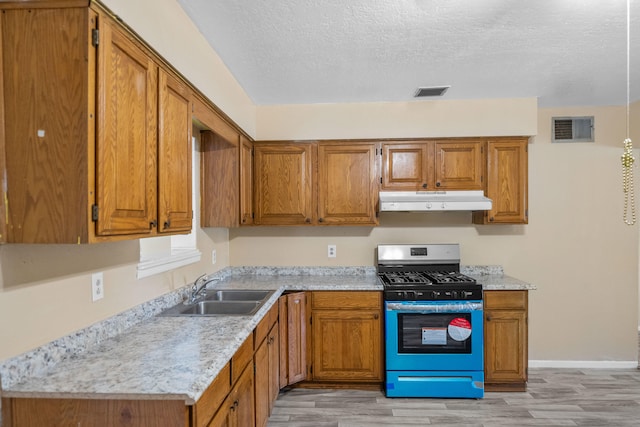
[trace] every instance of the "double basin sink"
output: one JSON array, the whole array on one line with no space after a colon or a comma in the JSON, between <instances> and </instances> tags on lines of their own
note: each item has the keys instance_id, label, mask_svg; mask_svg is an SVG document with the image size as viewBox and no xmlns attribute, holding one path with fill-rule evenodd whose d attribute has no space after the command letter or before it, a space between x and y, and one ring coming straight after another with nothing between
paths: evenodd
<instances>
[{"instance_id":1,"label":"double basin sink","mask_svg":"<svg viewBox=\"0 0 640 427\"><path fill-rule=\"evenodd\" d=\"M219 290L208 291L205 295L191 304L187 303L180 303L162 312L159 316L193 316L242 315L250 316L256 313L260 308L271 296L276 291L270 290L253 290L223 289Z\"/></svg>"}]
</instances>

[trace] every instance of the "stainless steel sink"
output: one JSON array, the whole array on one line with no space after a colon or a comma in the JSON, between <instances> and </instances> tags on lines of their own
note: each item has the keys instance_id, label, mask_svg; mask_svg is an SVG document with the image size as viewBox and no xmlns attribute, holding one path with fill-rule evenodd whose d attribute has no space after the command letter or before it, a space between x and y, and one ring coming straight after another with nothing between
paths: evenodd
<instances>
[{"instance_id":1,"label":"stainless steel sink","mask_svg":"<svg viewBox=\"0 0 640 427\"><path fill-rule=\"evenodd\" d=\"M215 291L208 291L204 300L207 301L261 301L272 294L274 291L262 290L219 290Z\"/></svg>"},{"instance_id":2,"label":"stainless steel sink","mask_svg":"<svg viewBox=\"0 0 640 427\"><path fill-rule=\"evenodd\" d=\"M187 306L179 313L182 315L198 315L202 316L209 315L249 315L253 314L258 310L262 303L261 301L211 301L205 300L192 305Z\"/></svg>"},{"instance_id":3,"label":"stainless steel sink","mask_svg":"<svg viewBox=\"0 0 640 427\"><path fill-rule=\"evenodd\" d=\"M203 297L191 304L180 303L160 313L160 316L167 316L171 317L182 316L217 316L222 315L249 316L255 314L269 297L275 292L271 290L232 290L227 289L221 290L210 291Z\"/></svg>"}]
</instances>

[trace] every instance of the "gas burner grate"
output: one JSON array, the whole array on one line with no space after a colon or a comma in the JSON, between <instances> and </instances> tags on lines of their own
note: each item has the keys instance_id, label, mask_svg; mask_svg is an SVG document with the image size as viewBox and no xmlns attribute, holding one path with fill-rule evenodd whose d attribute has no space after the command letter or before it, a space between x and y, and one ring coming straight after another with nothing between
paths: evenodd
<instances>
[{"instance_id":1,"label":"gas burner grate","mask_svg":"<svg viewBox=\"0 0 640 427\"><path fill-rule=\"evenodd\" d=\"M432 284L431 280L422 273L418 272L394 272L392 273L381 273L380 276L383 282L390 284Z\"/></svg>"},{"instance_id":2,"label":"gas burner grate","mask_svg":"<svg viewBox=\"0 0 640 427\"><path fill-rule=\"evenodd\" d=\"M429 277L434 283L442 284L451 283L476 283L475 279L472 278L458 272L444 271L435 271L427 273Z\"/></svg>"}]
</instances>

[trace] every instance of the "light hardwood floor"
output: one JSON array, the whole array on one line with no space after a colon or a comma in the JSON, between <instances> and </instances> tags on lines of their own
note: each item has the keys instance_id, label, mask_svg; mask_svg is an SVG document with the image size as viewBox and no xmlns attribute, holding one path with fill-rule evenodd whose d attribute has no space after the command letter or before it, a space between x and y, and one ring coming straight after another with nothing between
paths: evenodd
<instances>
[{"instance_id":1,"label":"light hardwood floor","mask_svg":"<svg viewBox=\"0 0 640 427\"><path fill-rule=\"evenodd\" d=\"M615 369L598 370L588 369L530 369L528 392L512 393L485 392L485 399L433 399L399 398L387 399L380 391L293 389L281 392L268 423L268 427L361 427L432 426L511 426L640 426L640 370L630 369L623 370Z\"/></svg>"}]
</instances>

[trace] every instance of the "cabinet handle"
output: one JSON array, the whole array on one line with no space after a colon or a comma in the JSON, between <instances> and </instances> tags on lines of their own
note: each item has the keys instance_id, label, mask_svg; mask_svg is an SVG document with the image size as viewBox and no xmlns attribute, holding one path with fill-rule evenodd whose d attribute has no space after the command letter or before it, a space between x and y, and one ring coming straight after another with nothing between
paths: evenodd
<instances>
[{"instance_id":1,"label":"cabinet handle","mask_svg":"<svg viewBox=\"0 0 640 427\"><path fill-rule=\"evenodd\" d=\"M495 221L494 220L494 217L490 217L489 220L491 222Z\"/></svg>"},{"instance_id":2,"label":"cabinet handle","mask_svg":"<svg viewBox=\"0 0 640 427\"><path fill-rule=\"evenodd\" d=\"M150 228L158 227L157 226L157 220L154 219L154 220L150 222Z\"/></svg>"},{"instance_id":3,"label":"cabinet handle","mask_svg":"<svg viewBox=\"0 0 640 427\"><path fill-rule=\"evenodd\" d=\"M321 223L325 221L324 220L323 218L319 218L319 220L317 220Z\"/></svg>"},{"instance_id":4,"label":"cabinet handle","mask_svg":"<svg viewBox=\"0 0 640 427\"><path fill-rule=\"evenodd\" d=\"M440 187L441 183L440 182L436 182L436 187Z\"/></svg>"},{"instance_id":5,"label":"cabinet handle","mask_svg":"<svg viewBox=\"0 0 640 427\"><path fill-rule=\"evenodd\" d=\"M374 319L377 319L375 320L379 319L379 315L378 314L374 314Z\"/></svg>"},{"instance_id":6,"label":"cabinet handle","mask_svg":"<svg viewBox=\"0 0 640 427\"><path fill-rule=\"evenodd\" d=\"M166 221L164 223L164 229L166 229L170 228L170 220Z\"/></svg>"},{"instance_id":7,"label":"cabinet handle","mask_svg":"<svg viewBox=\"0 0 640 427\"><path fill-rule=\"evenodd\" d=\"M305 221L306 223L310 223L311 222L310 218L306 218Z\"/></svg>"},{"instance_id":8,"label":"cabinet handle","mask_svg":"<svg viewBox=\"0 0 640 427\"><path fill-rule=\"evenodd\" d=\"M427 188L427 184L425 183L423 183L422 186L423 189L426 189Z\"/></svg>"},{"instance_id":9,"label":"cabinet handle","mask_svg":"<svg viewBox=\"0 0 640 427\"><path fill-rule=\"evenodd\" d=\"M486 321L491 321L491 316L489 315L486 316Z\"/></svg>"}]
</instances>

